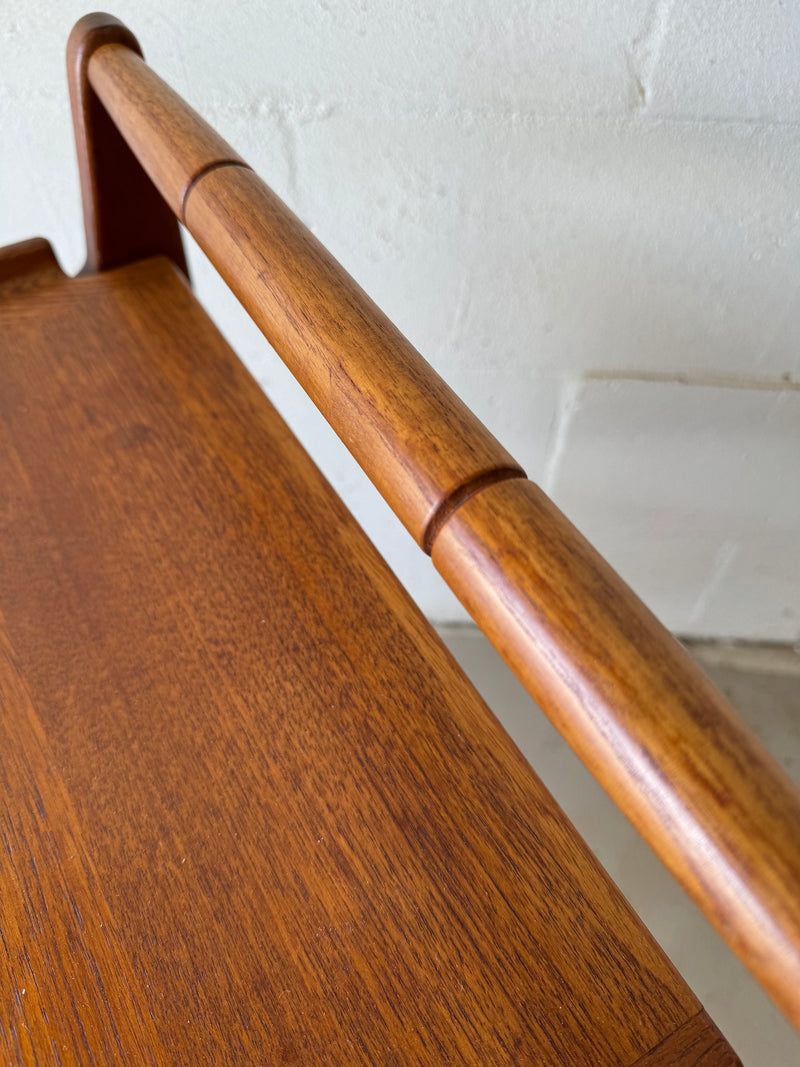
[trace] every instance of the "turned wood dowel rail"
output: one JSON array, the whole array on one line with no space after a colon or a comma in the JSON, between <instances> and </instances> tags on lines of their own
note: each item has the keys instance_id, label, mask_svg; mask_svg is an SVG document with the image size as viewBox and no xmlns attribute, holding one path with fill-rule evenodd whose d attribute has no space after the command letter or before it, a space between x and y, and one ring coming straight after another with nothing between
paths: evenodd
<instances>
[{"instance_id":1,"label":"turned wood dowel rail","mask_svg":"<svg viewBox=\"0 0 800 1067\"><path fill-rule=\"evenodd\" d=\"M672 637L566 519L306 228L212 129L150 70L129 42L110 32L86 48L88 82L145 171L408 529L564 736L720 932L794 1023L800 1027L800 793Z\"/></svg>"},{"instance_id":2,"label":"turned wood dowel rail","mask_svg":"<svg viewBox=\"0 0 800 1067\"><path fill-rule=\"evenodd\" d=\"M196 239L267 337L418 543L429 549L428 538L454 503L480 485L523 473L514 460L316 239L220 137L150 70L133 49L115 43L103 45L90 58L89 81L160 192Z\"/></svg>"}]
</instances>

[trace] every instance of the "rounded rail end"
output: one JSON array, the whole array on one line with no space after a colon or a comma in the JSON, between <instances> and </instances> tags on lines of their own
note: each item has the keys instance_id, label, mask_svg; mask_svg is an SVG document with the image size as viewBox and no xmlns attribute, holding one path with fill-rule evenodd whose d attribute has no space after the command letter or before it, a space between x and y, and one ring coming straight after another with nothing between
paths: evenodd
<instances>
[{"instance_id":1,"label":"rounded rail end","mask_svg":"<svg viewBox=\"0 0 800 1067\"><path fill-rule=\"evenodd\" d=\"M134 34L113 15L97 12L82 17L72 29L67 46L67 72L80 177L86 236L87 258L83 273L93 273L154 255L167 255L186 274L186 263L177 222L92 90L88 76L90 60L101 47L114 43L143 59L142 50Z\"/></svg>"},{"instance_id":2,"label":"rounded rail end","mask_svg":"<svg viewBox=\"0 0 800 1067\"><path fill-rule=\"evenodd\" d=\"M81 17L74 26L68 39L67 48L67 66L70 77L85 77L86 67L91 56L99 47L112 43L121 44L136 52L139 56L143 56L141 46L132 31L114 16L103 12L94 12Z\"/></svg>"}]
</instances>

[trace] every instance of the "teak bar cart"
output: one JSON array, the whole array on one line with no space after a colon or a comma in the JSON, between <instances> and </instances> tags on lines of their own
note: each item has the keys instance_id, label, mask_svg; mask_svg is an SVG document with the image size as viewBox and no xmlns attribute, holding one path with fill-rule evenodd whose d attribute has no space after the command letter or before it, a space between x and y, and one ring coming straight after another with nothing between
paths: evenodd
<instances>
[{"instance_id":1,"label":"teak bar cart","mask_svg":"<svg viewBox=\"0 0 800 1067\"><path fill-rule=\"evenodd\" d=\"M110 15L89 15L76 25L67 52L88 248L82 275L65 277L44 239L0 251L0 1061L13 1064L400 1064L733 1065L737 1057L190 292L177 219L186 226L408 529L559 730L790 1019L800 1024L800 801L796 790L673 639L308 231L233 151L144 64L136 38Z\"/></svg>"}]
</instances>

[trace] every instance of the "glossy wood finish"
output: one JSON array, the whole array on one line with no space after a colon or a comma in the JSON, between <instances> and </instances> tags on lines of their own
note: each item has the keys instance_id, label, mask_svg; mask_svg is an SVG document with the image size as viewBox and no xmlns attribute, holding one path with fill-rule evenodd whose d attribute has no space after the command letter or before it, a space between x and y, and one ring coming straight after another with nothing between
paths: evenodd
<instances>
[{"instance_id":1,"label":"glossy wood finish","mask_svg":"<svg viewBox=\"0 0 800 1067\"><path fill-rule=\"evenodd\" d=\"M175 203L181 197L185 223L248 311L417 541L435 555L437 566L572 744L748 966L796 1023L800 1024L800 877L800 797L701 673L556 510L521 479L522 470L290 211L250 170L234 165L192 173L203 155L171 150L166 116L180 107L172 94L119 46L98 52L88 69L91 83L121 128L132 133L145 169L159 182L167 160L184 159L185 174L176 162L168 193ZM187 109L178 140L208 141L205 124ZM536 584L547 567L560 576L545 587ZM565 621L573 616L582 623L572 631Z\"/></svg>"},{"instance_id":2,"label":"glossy wood finish","mask_svg":"<svg viewBox=\"0 0 800 1067\"><path fill-rule=\"evenodd\" d=\"M186 263L178 225L173 213L164 201L94 92L87 79L88 64L97 49L107 44L118 43L127 56L141 56L140 46L130 30L111 15L91 14L78 21L70 36L67 49L67 71L80 178L87 249L86 270L90 272L108 269L151 256L163 254L169 257L186 273Z\"/></svg>"},{"instance_id":3,"label":"glossy wood finish","mask_svg":"<svg viewBox=\"0 0 800 1067\"><path fill-rule=\"evenodd\" d=\"M186 219L188 228L270 341L413 536L426 548L430 527L438 525L454 499L475 483L523 473L516 463L300 222L251 170L227 169L210 172L195 185L187 200Z\"/></svg>"},{"instance_id":4,"label":"glossy wood finish","mask_svg":"<svg viewBox=\"0 0 800 1067\"><path fill-rule=\"evenodd\" d=\"M0 856L3 937L0 943L0 1047L4 1063L211 1063L632 1065L698 1016L699 1006L323 478L198 306L178 272L164 259L72 281L46 269L35 288L9 285L0 292ZM728 1065L723 1047L717 1059L699 1061L680 1050L657 1063ZM706 1019L702 1028L708 1046L717 1033Z\"/></svg>"},{"instance_id":5,"label":"glossy wood finish","mask_svg":"<svg viewBox=\"0 0 800 1067\"><path fill-rule=\"evenodd\" d=\"M463 505L441 531L432 549L435 565L552 721L736 952L795 1023L800 1025L800 793L680 646L546 496L531 482L516 481L488 488Z\"/></svg>"},{"instance_id":6,"label":"glossy wood finish","mask_svg":"<svg viewBox=\"0 0 800 1067\"><path fill-rule=\"evenodd\" d=\"M122 135L137 157L143 161L153 183L178 217L183 221L185 200L193 182L211 169L230 164L246 166L240 156L192 109L144 63L140 55L121 44L111 43L96 50L91 59L91 80L105 106L114 117Z\"/></svg>"},{"instance_id":7,"label":"glossy wood finish","mask_svg":"<svg viewBox=\"0 0 800 1067\"><path fill-rule=\"evenodd\" d=\"M89 68L91 83L119 126L136 146L145 169L176 209L182 204L185 224L273 346L418 543L428 551L430 534L472 486L523 474L522 469L285 204L249 168L234 166L215 167L208 165L231 150L215 143L213 131L140 62L119 47L98 51Z\"/></svg>"}]
</instances>

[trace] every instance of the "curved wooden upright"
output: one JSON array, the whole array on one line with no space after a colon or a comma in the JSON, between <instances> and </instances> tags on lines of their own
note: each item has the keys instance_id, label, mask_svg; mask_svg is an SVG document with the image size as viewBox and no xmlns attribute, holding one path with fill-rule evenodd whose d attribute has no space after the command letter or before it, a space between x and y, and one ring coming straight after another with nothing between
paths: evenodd
<instances>
[{"instance_id":1,"label":"curved wooden upright","mask_svg":"<svg viewBox=\"0 0 800 1067\"><path fill-rule=\"evenodd\" d=\"M251 170L235 163L229 149L219 147L208 127L124 44L110 44L96 51L89 64L89 82L152 178L278 352L417 541L434 556L435 564L552 720L721 933L794 1022L800 1026L800 793L665 629L524 475L519 467L302 224Z\"/></svg>"},{"instance_id":2,"label":"curved wooden upright","mask_svg":"<svg viewBox=\"0 0 800 1067\"><path fill-rule=\"evenodd\" d=\"M82 18L69 38L67 49L67 72L79 169L87 250L86 272L105 270L159 254L166 255L186 274L186 262L177 221L93 91L86 76L89 61L97 48L110 43L118 44L141 58L141 47L132 32L112 15L94 14Z\"/></svg>"}]
</instances>

